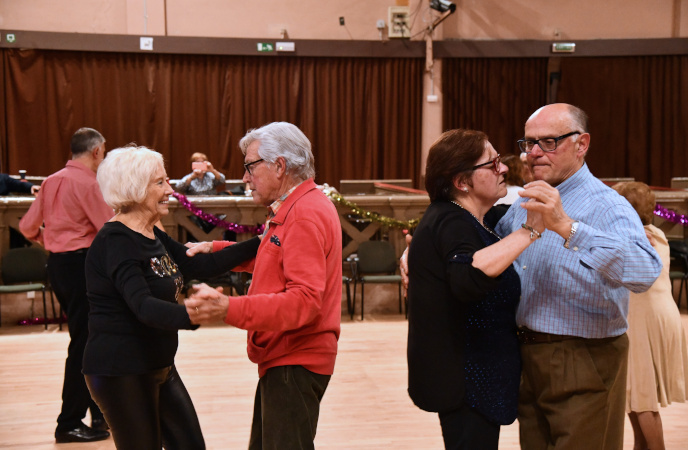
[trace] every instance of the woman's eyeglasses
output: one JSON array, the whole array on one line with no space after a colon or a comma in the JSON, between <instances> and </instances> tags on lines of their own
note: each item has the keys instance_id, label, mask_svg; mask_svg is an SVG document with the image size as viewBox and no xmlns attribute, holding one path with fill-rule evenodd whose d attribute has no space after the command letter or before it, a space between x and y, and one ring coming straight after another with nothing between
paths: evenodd
<instances>
[{"instance_id":1,"label":"woman's eyeglasses","mask_svg":"<svg viewBox=\"0 0 688 450\"><path fill-rule=\"evenodd\" d=\"M498 174L500 173L501 157L499 154L494 159L489 161L472 167L471 170L474 170L491 165L492 165L492 169Z\"/></svg>"}]
</instances>

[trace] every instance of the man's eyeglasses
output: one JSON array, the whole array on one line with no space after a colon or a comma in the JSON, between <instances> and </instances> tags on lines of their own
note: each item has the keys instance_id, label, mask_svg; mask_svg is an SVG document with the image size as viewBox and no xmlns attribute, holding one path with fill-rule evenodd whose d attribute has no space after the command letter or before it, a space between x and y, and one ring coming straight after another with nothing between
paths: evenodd
<instances>
[{"instance_id":1,"label":"man's eyeglasses","mask_svg":"<svg viewBox=\"0 0 688 450\"><path fill-rule=\"evenodd\" d=\"M543 152L552 152L556 150L559 141L576 134L583 134L577 131L572 131L572 132L565 134L555 138L542 138L537 140L529 139L521 139L517 141L520 151L528 154L532 152L535 145L537 144Z\"/></svg>"},{"instance_id":2,"label":"man's eyeglasses","mask_svg":"<svg viewBox=\"0 0 688 450\"><path fill-rule=\"evenodd\" d=\"M243 165L245 169L246 172L248 172L248 174L252 176L252 174L250 166L254 165L264 161L265 160L261 158L261 159L256 160L248 163L244 163Z\"/></svg>"},{"instance_id":3,"label":"man's eyeglasses","mask_svg":"<svg viewBox=\"0 0 688 450\"><path fill-rule=\"evenodd\" d=\"M499 154L494 159L489 161L472 167L471 170L475 170L485 166L492 165L492 169L498 174L500 173L501 157Z\"/></svg>"}]
</instances>

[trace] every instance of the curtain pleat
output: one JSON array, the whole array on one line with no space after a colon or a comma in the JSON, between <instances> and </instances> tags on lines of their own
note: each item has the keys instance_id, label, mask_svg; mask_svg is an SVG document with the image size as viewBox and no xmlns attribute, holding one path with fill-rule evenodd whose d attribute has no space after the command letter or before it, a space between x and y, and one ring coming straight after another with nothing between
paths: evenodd
<instances>
[{"instance_id":1,"label":"curtain pleat","mask_svg":"<svg viewBox=\"0 0 688 450\"><path fill-rule=\"evenodd\" d=\"M442 79L444 100L443 119L444 130L459 128L476 129L486 133L496 150L503 155L518 153L516 141L522 137L526 119L539 107L545 104L547 88L547 58L453 58L443 60L442 69Z\"/></svg>"},{"instance_id":2,"label":"curtain pleat","mask_svg":"<svg viewBox=\"0 0 688 450\"><path fill-rule=\"evenodd\" d=\"M602 58L564 58L561 63L561 81L558 94L559 101L575 104L585 110L590 116L591 146L586 159L593 173L599 177L631 177L655 186L670 186L671 177L685 177L688 173L688 107L688 56L683 55L673 56L645 56Z\"/></svg>"},{"instance_id":3,"label":"curtain pleat","mask_svg":"<svg viewBox=\"0 0 688 450\"><path fill-rule=\"evenodd\" d=\"M288 121L300 127L311 140L316 160L316 181L339 187L339 179L370 179L412 178L418 183L420 159L423 59L258 57L236 56L138 54L2 49L2 76L5 105L0 126L3 169L12 173L21 168L33 175L47 175L61 168L69 157L69 140L76 129L83 126L95 127L106 137L108 149L133 142L153 148L165 156L169 177L178 178L189 172L189 157L195 150L206 153L215 166L229 178L241 178L243 157L236 144L246 131L274 121Z\"/></svg>"}]
</instances>

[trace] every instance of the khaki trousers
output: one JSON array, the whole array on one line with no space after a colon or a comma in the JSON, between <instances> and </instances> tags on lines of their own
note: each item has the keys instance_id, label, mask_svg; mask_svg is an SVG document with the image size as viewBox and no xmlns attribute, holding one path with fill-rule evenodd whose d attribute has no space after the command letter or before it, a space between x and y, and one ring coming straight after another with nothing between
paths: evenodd
<instances>
[{"instance_id":1,"label":"khaki trousers","mask_svg":"<svg viewBox=\"0 0 688 450\"><path fill-rule=\"evenodd\" d=\"M625 396L628 350L628 338L625 334L616 338L594 339L574 338L558 342L521 344L523 367L519 403L520 448L527 450L568 449L622 450L625 414Z\"/></svg>"}]
</instances>

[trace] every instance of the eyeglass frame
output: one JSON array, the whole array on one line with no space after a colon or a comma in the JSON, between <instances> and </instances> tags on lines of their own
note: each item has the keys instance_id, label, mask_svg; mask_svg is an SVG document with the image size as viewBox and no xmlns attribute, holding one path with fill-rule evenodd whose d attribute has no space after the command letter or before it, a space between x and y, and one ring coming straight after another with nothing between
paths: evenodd
<instances>
[{"instance_id":1,"label":"eyeglass frame","mask_svg":"<svg viewBox=\"0 0 688 450\"><path fill-rule=\"evenodd\" d=\"M496 157L493 159L484 163L473 166L470 170L473 171L482 167L488 166L489 164L493 165L492 169L498 174L500 173L501 157L502 156L498 153Z\"/></svg>"},{"instance_id":2,"label":"eyeglass frame","mask_svg":"<svg viewBox=\"0 0 688 450\"><path fill-rule=\"evenodd\" d=\"M535 140L533 139L526 139L524 138L517 141L517 145L522 153L530 154L533 150L536 144L544 153L550 153L555 151L558 147L558 142L573 135L577 134L581 135L585 133L577 131L573 131L566 134L562 135L558 137L547 137ZM540 145L540 141L545 140L550 140L550 139L554 141L554 149L545 149ZM525 145L530 142L533 145L529 151L522 148L522 144Z\"/></svg>"},{"instance_id":3,"label":"eyeglass frame","mask_svg":"<svg viewBox=\"0 0 688 450\"><path fill-rule=\"evenodd\" d=\"M251 166L258 163L266 161L262 158L261 158L251 162L242 164L244 167L246 172L251 176L252 176L252 173L250 167Z\"/></svg>"}]
</instances>

